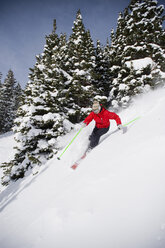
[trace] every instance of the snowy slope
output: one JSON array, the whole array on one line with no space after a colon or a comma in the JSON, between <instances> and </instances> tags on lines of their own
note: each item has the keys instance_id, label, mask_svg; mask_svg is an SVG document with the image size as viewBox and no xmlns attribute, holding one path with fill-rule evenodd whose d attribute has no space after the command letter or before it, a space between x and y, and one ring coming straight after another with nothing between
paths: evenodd
<instances>
[{"instance_id":1,"label":"snowy slope","mask_svg":"<svg viewBox=\"0 0 165 248\"><path fill-rule=\"evenodd\" d=\"M13 146L15 146L15 144L14 137L12 132L8 132L8 133L1 135L0 136L0 163L6 162L13 158L14 154Z\"/></svg>"},{"instance_id":2,"label":"snowy slope","mask_svg":"<svg viewBox=\"0 0 165 248\"><path fill-rule=\"evenodd\" d=\"M55 157L42 168L38 174L27 176L25 180L20 180L10 186L0 194L0 247L7 248L72 248L111 248L154 248L165 247L165 182L164 178L165 172L165 154L164 150L165 136L165 88L148 94L136 100L133 106L120 113L121 118L124 123L140 115L140 119L129 125L127 133L123 134L119 131L112 134L116 127L114 122L112 122L111 129L108 136L86 158L75 171L70 169L70 165L79 157L88 141L88 136L93 127L93 123L83 130L59 162ZM75 134L73 132L60 141L62 146L66 145Z\"/></svg>"}]
</instances>

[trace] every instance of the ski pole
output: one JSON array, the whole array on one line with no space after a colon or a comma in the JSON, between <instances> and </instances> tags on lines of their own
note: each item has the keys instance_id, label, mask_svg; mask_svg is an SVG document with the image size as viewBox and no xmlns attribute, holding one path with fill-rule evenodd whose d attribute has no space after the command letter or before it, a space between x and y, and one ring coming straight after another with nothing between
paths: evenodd
<instances>
[{"instance_id":1,"label":"ski pole","mask_svg":"<svg viewBox=\"0 0 165 248\"><path fill-rule=\"evenodd\" d=\"M70 142L65 149L61 154L58 158L57 156L57 158L59 161L61 157L65 152L68 148L73 142L80 132L82 131L83 127L80 128L80 129L74 137Z\"/></svg>"},{"instance_id":2,"label":"ski pole","mask_svg":"<svg viewBox=\"0 0 165 248\"><path fill-rule=\"evenodd\" d=\"M126 126L137 120L141 118L140 116L138 117L137 117L134 119L123 125L124 126Z\"/></svg>"}]
</instances>

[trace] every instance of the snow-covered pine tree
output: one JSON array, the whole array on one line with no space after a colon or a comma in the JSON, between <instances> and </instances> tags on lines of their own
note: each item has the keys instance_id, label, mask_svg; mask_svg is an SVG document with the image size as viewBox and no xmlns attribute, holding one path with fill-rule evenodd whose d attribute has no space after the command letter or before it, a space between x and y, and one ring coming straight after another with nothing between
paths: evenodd
<instances>
[{"instance_id":1,"label":"snow-covered pine tree","mask_svg":"<svg viewBox=\"0 0 165 248\"><path fill-rule=\"evenodd\" d=\"M60 69L55 65L58 64L58 59L57 55L59 51L59 38L55 31L56 31L56 24L54 21L54 28L52 33L46 37L46 44L43 53L36 57L36 63L29 76L30 81L28 83L24 91L22 103L18 110L14 129L15 135L15 139L17 142L15 157L10 163L6 163L6 171L4 172L5 176L2 183L6 184L11 180L16 180L21 177L23 177L28 169L32 168L36 165L41 165L53 156L53 154L57 152L58 148L57 141L57 137L65 133L63 123L64 117L62 111L61 113L59 98L58 99L59 90L61 86L60 81Z\"/></svg>"},{"instance_id":2,"label":"snow-covered pine tree","mask_svg":"<svg viewBox=\"0 0 165 248\"><path fill-rule=\"evenodd\" d=\"M21 97L23 93L23 91L20 84L19 83L15 86L14 91L14 108L15 114L18 109L21 103Z\"/></svg>"},{"instance_id":3,"label":"snow-covered pine tree","mask_svg":"<svg viewBox=\"0 0 165 248\"><path fill-rule=\"evenodd\" d=\"M111 38L110 55L110 66L111 64L110 70L111 78L112 82L110 86L110 91L108 99L108 101L111 105L116 111L121 105L121 100L123 103L123 96L125 101L126 98L123 95L123 93L127 92L128 88L129 87L125 87L125 92L123 92L123 87L121 92L120 84L123 83L122 80L122 71L124 74L125 70L125 67L123 70L122 58L123 60L123 51L126 46L126 36L124 32L124 29L127 24L125 19L123 13L119 13L119 16L117 21L117 25L116 34L112 28L111 34ZM129 74L129 70L127 70L127 77Z\"/></svg>"},{"instance_id":4,"label":"snow-covered pine tree","mask_svg":"<svg viewBox=\"0 0 165 248\"><path fill-rule=\"evenodd\" d=\"M15 94L16 80L15 80L13 71L10 69L1 87L1 91L0 106L0 133L2 133L10 131L13 125L13 122L15 118L16 113L15 98Z\"/></svg>"},{"instance_id":5,"label":"snow-covered pine tree","mask_svg":"<svg viewBox=\"0 0 165 248\"><path fill-rule=\"evenodd\" d=\"M80 10L77 13L72 30L73 32L69 38L67 46L68 46L68 61L67 63L68 67L68 71L67 71L72 78L71 83L68 88L66 92L66 104L65 111L67 114L70 121L74 123L79 122L84 118L90 109L89 108L93 98L96 93L96 88L94 85L94 77L95 71L94 73L95 63L95 51L92 39L91 40L90 32L85 30Z\"/></svg>"},{"instance_id":6,"label":"snow-covered pine tree","mask_svg":"<svg viewBox=\"0 0 165 248\"><path fill-rule=\"evenodd\" d=\"M59 38L59 53L57 57L58 65L59 63L59 68L60 68L65 71L69 71L67 62L67 48L68 50L67 45L67 38L65 33L63 34L61 34Z\"/></svg>"},{"instance_id":7,"label":"snow-covered pine tree","mask_svg":"<svg viewBox=\"0 0 165 248\"><path fill-rule=\"evenodd\" d=\"M0 86L2 84L1 81L2 77L2 73L0 71Z\"/></svg>"},{"instance_id":8,"label":"snow-covered pine tree","mask_svg":"<svg viewBox=\"0 0 165 248\"><path fill-rule=\"evenodd\" d=\"M67 61L69 60L68 55L68 46L66 36L66 34L61 34L59 38L59 47L58 52L55 53L53 57L53 65L56 64L56 68L58 67L59 71L59 75L58 94L58 98L60 103L60 107L63 113L67 113L67 111L68 111L66 107L67 105L66 99L66 95L71 83L72 77L69 73L71 73L70 70L70 63Z\"/></svg>"},{"instance_id":9,"label":"snow-covered pine tree","mask_svg":"<svg viewBox=\"0 0 165 248\"><path fill-rule=\"evenodd\" d=\"M110 88L110 66L109 51L110 49L108 39L105 47L104 47L101 45L100 40L97 40L96 49L96 65L95 70L97 77L96 81L97 87L98 87L100 91L100 95L104 96L108 96L108 95Z\"/></svg>"},{"instance_id":10,"label":"snow-covered pine tree","mask_svg":"<svg viewBox=\"0 0 165 248\"><path fill-rule=\"evenodd\" d=\"M117 29L113 37L111 52L111 61L112 65L111 72L113 77L112 86L109 98L111 99L112 105L119 106L127 106L132 96L139 93L161 85L165 77L164 71L165 53L164 41L165 39L165 32L162 25L164 19L163 14L164 8L162 5L158 7L158 3L154 0L142 0L136 1L132 0L129 6L125 9L124 13L119 15ZM134 75L134 79L130 78L130 74Z\"/></svg>"},{"instance_id":11,"label":"snow-covered pine tree","mask_svg":"<svg viewBox=\"0 0 165 248\"><path fill-rule=\"evenodd\" d=\"M96 83L95 80L95 71L94 69L96 65L96 57L94 44L92 39L91 36L89 29L85 32L84 42L85 52L84 50L85 60L86 63L84 63L83 69L86 71L87 75L86 74L87 80L89 79L91 83L95 84Z\"/></svg>"},{"instance_id":12,"label":"snow-covered pine tree","mask_svg":"<svg viewBox=\"0 0 165 248\"><path fill-rule=\"evenodd\" d=\"M1 80L2 76L2 73L0 71L0 98L1 100L1 96L2 84Z\"/></svg>"}]
</instances>

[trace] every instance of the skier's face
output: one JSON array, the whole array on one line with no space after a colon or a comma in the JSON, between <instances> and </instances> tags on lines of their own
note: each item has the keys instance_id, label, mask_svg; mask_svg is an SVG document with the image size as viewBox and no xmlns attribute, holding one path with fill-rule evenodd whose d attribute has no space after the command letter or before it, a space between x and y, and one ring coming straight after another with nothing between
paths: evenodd
<instances>
[{"instance_id":1,"label":"skier's face","mask_svg":"<svg viewBox=\"0 0 165 248\"><path fill-rule=\"evenodd\" d=\"M93 112L96 114L98 114L100 111L101 107L99 103L98 102L94 102L92 108Z\"/></svg>"},{"instance_id":2,"label":"skier's face","mask_svg":"<svg viewBox=\"0 0 165 248\"><path fill-rule=\"evenodd\" d=\"M98 114L100 111L100 109L97 109L92 111L96 114Z\"/></svg>"}]
</instances>

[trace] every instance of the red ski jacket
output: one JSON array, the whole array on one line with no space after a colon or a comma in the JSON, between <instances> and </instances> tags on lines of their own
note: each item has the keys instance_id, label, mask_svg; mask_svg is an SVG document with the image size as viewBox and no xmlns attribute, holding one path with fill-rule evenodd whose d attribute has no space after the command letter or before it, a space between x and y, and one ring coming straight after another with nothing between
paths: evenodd
<instances>
[{"instance_id":1,"label":"red ski jacket","mask_svg":"<svg viewBox=\"0 0 165 248\"><path fill-rule=\"evenodd\" d=\"M88 125L93 119L94 119L96 123L96 127L99 128L105 128L109 127L110 123L110 121L108 120L112 119L116 121L117 125L120 125L121 124L121 120L119 116L115 113L114 112L110 112L107 110L103 108L102 108L101 112L97 114L96 114L93 112L92 112L85 118L84 123Z\"/></svg>"}]
</instances>

